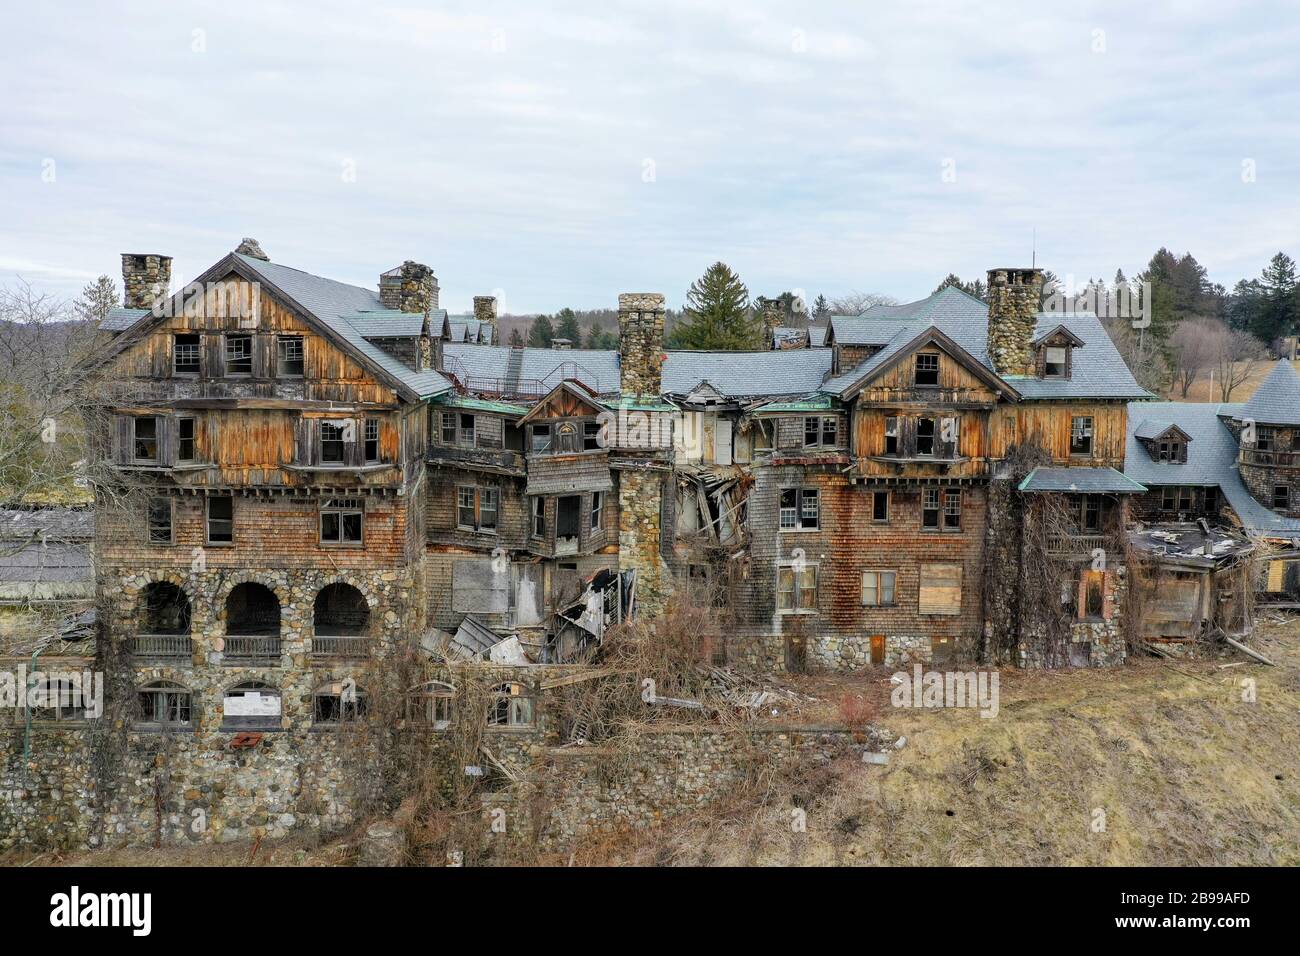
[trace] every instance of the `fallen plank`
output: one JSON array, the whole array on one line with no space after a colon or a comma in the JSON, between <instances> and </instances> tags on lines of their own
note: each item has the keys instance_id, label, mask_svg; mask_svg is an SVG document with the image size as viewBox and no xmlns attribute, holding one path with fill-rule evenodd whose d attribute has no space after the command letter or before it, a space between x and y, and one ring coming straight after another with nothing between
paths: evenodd
<instances>
[{"instance_id":1,"label":"fallen plank","mask_svg":"<svg viewBox=\"0 0 1300 956\"><path fill-rule=\"evenodd\" d=\"M1277 666L1269 658L1231 638L1225 636L1224 639L1228 644L1236 648L1251 657L1269 666Z\"/></svg>"}]
</instances>

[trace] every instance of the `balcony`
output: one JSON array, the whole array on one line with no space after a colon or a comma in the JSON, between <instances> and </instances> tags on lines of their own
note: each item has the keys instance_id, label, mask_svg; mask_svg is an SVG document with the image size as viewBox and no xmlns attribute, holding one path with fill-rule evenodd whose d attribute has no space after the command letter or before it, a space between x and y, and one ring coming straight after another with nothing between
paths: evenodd
<instances>
[{"instance_id":1,"label":"balcony","mask_svg":"<svg viewBox=\"0 0 1300 956\"><path fill-rule=\"evenodd\" d=\"M1300 451L1283 451L1263 450L1252 448L1242 448L1240 455L1240 464L1283 468L1300 467Z\"/></svg>"},{"instance_id":2,"label":"balcony","mask_svg":"<svg viewBox=\"0 0 1300 956\"><path fill-rule=\"evenodd\" d=\"M192 640L187 634L137 634L130 639L130 653L134 658L144 660L188 660L192 655Z\"/></svg>"},{"instance_id":3,"label":"balcony","mask_svg":"<svg viewBox=\"0 0 1300 956\"><path fill-rule=\"evenodd\" d=\"M229 663L240 663L256 661L279 661L281 642L279 636L227 636L224 640L224 658Z\"/></svg>"},{"instance_id":4,"label":"balcony","mask_svg":"<svg viewBox=\"0 0 1300 956\"><path fill-rule=\"evenodd\" d=\"M317 658L344 660L358 660L368 658L371 652L372 639L364 636L346 635L316 635L312 641L312 657Z\"/></svg>"},{"instance_id":5,"label":"balcony","mask_svg":"<svg viewBox=\"0 0 1300 956\"><path fill-rule=\"evenodd\" d=\"M1087 557L1097 550L1106 551L1106 536L1101 534L1054 534L1049 537L1047 549L1049 555Z\"/></svg>"}]
</instances>

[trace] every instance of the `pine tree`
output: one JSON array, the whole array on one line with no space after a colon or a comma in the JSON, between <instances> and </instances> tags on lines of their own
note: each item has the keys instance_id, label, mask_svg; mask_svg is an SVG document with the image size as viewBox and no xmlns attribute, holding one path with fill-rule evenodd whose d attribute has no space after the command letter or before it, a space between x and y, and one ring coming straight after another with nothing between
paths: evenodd
<instances>
[{"instance_id":1,"label":"pine tree","mask_svg":"<svg viewBox=\"0 0 1300 956\"><path fill-rule=\"evenodd\" d=\"M1295 333L1300 305L1296 262L1284 253L1279 251L1262 272L1260 283L1263 291L1263 307L1257 319L1255 333L1267 342Z\"/></svg>"},{"instance_id":2,"label":"pine tree","mask_svg":"<svg viewBox=\"0 0 1300 956\"><path fill-rule=\"evenodd\" d=\"M509 345L512 347L522 347L525 345L525 341L518 327L512 329L509 339Z\"/></svg>"},{"instance_id":3,"label":"pine tree","mask_svg":"<svg viewBox=\"0 0 1300 956\"><path fill-rule=\"evenodd\" d=\"M965 289L965 285L957 274L949 273L945 279L937 286L932 294L936 294L949 286L954 286L960 289Z\"/></svg>"},{"instance_id":4,"label":"pine tree","mask_svg":"<svg viewBox=\"0 0 1300 956\"><path fill-rule=\"evenodd\" d=\"M751 313L748 289L736 274L724 263L716 262L689 288L684 317L674 328L671 338L674 347L690 349L735 350L763 348L762 322Z\"/></svg>"},{"instance_id":5,"label":"pine tree","mask_svg":"<svg viewBox=\"0 0 1300 956\"><path fill-rule=\"evenodd\" d=\"M813 313L814 320L822 320L827 318L830 313L830 308L827 300L824 295L819 294L814 302Z\"/></svg>"},{"instance_id":6,"label":"pine tree","mask_svg":"<svg viewBox=\"0 0 1300 956\"><path fill-rule=\"evenodd\" d=\"M554 328L549 317L540 314L532 323L529 330L527 342L529 346L541 348L550 348L552 341L555 336Z\"/></svg>"},{"instance_id":7,"label":"pine tree","mask_svg":"<svg viewBox=\"0 0 1300 956\"><path fill-rule=\"evenodd\" d=\"M119 307L120 301L114 280L107 275L101 275L96 281L85 286L75 304L76 315L84 321L98 323L105 318L110 310Z\"/></svg>"},{"instance_id":8,"label":"pine tree","mask_svg":"<svg viewBox=\"0 0 1300 956\"><path fill-rule=\"evenodd\" d=\"M572 309L566 307L555 315L556 320L554 338L568 339L576 345L580 345L582 339L580 326L577 317Z\"/></svg>"}]
</instances>

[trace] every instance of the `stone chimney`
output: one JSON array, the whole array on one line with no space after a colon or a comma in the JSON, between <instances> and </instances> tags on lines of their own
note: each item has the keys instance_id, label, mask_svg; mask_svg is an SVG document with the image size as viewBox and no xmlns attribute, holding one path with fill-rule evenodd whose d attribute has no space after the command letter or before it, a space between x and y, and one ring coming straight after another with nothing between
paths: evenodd
<instances>
[{"instance_id":1,"label":"stone chimney","mask_svg":"<svg viewBox=\"0 0 1300 956\"><path fill-rule=\"evenodd\" d=\"M1033 268L1000 268L988 270L988 302L987 351L995 369L1002 375L1030 375L1034 368L1034 360L1031 347L1039 311L1043 279L1042 269Z\"/></svg>"},{"instance_id":2,"label":"stone chimney","mask_svg":"<svg viewBox=\"0 0 1300 956\"><path fill-rule=\"evenodd\" d=\"M410 313L426 313L439 307L439 287L436 277L428 266L408 260L400 266L381 274L379 282L379 295L384 308Z\"/></svg>"},{"instance_id":3,"label":"stone chimney","mask_svg":"<svg viewBox=\"0 0 1300 956\"><path fill-rule=\"evenodd\" d=\"M497 302L494 296L473 296L473 314L475 319L491 328L491 345L501 345L498 323Z\"/></svg>"},{"instance_id":4,"label":"stone chimney","mask_svg":"<svg viewBox=\"0 0 1300 956\"><path fill-rule=\"evenodd\" d=\"M246 256L264 261L270 261L269 258L262 249L256 239L246 237L242 239L235 252Z\"/></svg>"},{"instance_id":5,"label":"stone chimney","mask_svg":"<svg viewBox=\"0 0 1300 956\"><path fill-rule=\"evenodd\" d=\"M777 300L763 300L762 311L762 325L764 333L764 348L771 349L778 347L774 341L776 329L781 326L784 320L784 311L781 301Z\"/></svg>"},{"instance_id":6,"label":"stone chimney","mask_svg":"<svg viewBox=\"0 0 1300 956\"><path fill-rule=\"evenodd\" d=\"M136 309L150 309L168 295L170 284L172 257L155 254L122 254L122 267L124 294L123 299L125 308Z\"/></svg>"},{"instance_id":7,"label":"stone chimney","mask_svg":"<svg viewBox=\"0 0 1300 956\"><path fill-rule=\"evenodd\" d=\"M662 390L662 366L665 318L665 296L657 293L624 293L619 295L620 363L621 394L626 395L641 395L658 397Z\"/></svg>"}]
</instances>

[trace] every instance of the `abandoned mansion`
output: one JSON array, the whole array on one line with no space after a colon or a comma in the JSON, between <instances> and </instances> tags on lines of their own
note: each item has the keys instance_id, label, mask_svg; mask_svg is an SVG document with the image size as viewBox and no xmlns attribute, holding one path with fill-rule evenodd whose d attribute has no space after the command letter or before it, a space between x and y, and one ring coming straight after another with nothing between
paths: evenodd
<instances>
[{"instance_id":1,"label":"abandoned mansion","mask_svg":"<svg viewBox=\"0 0 1300 956\"><path fill-rule=\"evenodd\" d=\"M143 739L163 726L194 736L195 781L259 734L305 736L352 718L364 705L366 667L395 652L503 673L488 720L510 730L540 722L539 675L593 665L609 628L686 600L710 603L723 623L709 650L715 662L773 670L846 670L965 661L1032 667L1117 665L1138 651L1198 655L1217 637L1249 634L1253 603L1300 601L1300 375L1284 360L1244 405L1163 403L1139 386L1095 314L1043 312L1041 269L992 268L984 301L951 286L914 303L876 306L798 334L764 314L769 349L739 352L665 350L665 297L645 292L618 295L618 350L512 347L501 343L495 299L475 296L472 315L448 315L432 268L409 260L364 289L278 264L249 239L174 294L166 255L124 254L125 303L101 323L101 342L85 371L95 403L85 411L99 477L92 529L94 638L59 645L78 670L117 661L127 674L107 689L139 702L124 731ZM79 826L76 800L52 823L10 810L0 836ZM456 689L435 682L415 689L418 713L437 726ZM241 754L254 814L284 768L257 769ZM118 832L148 830L154 810L138 793ZM32 719L3 739L10 755L33 747ZM83 715L52 709L35 719L64 727ZM324 760L312 766L323 791L339 768ZM219 798L195 782L192 800L209 807ZM347 814L317 805L315 819ZM19 786L12 759L4 785Z\"/></svg>"}]
</instances>

